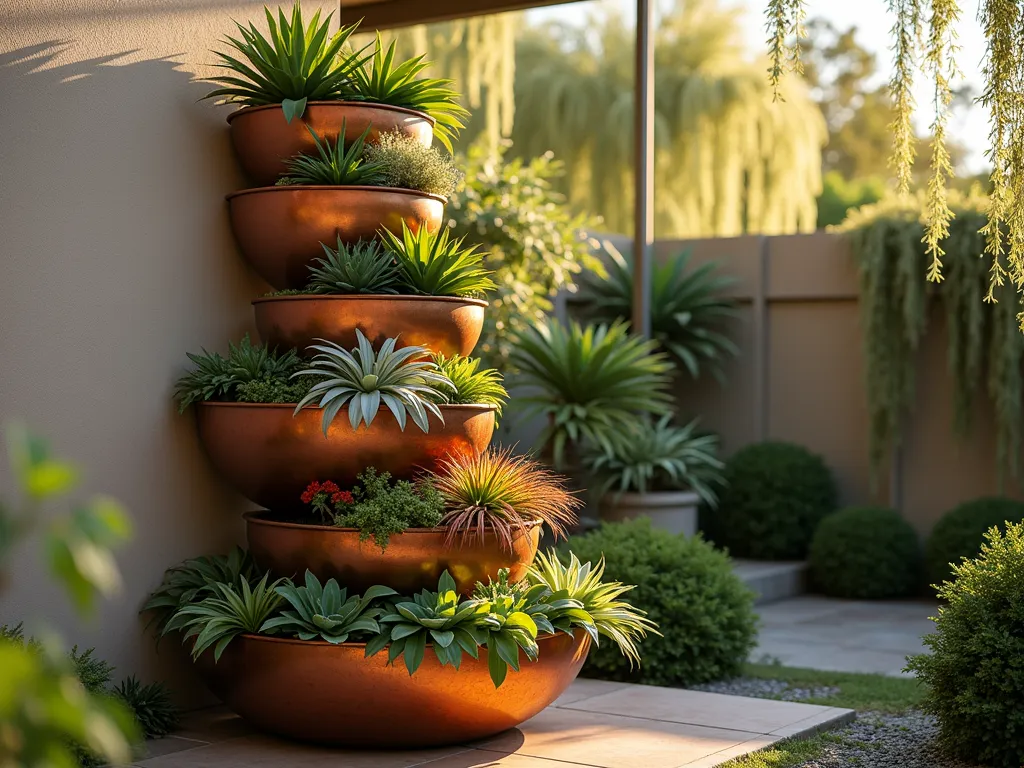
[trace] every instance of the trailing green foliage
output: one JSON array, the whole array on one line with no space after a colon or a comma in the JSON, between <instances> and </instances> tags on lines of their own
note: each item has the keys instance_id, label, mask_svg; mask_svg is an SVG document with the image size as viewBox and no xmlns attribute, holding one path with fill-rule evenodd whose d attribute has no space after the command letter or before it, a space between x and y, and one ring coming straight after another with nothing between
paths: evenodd
<instances>
[{"instance_id":1,"label":"trailing green foliage","mask_svg":"<svg viewBox=\"0 0 1024 768\"><path fill-rule=\"evenodd\" d=\"M308 347L318 352L304 369L293 376L310 376L316 380L306 396L299 401L295 413L319 399L318 407L322 409L322 430L325 435L340 410L347 406L350 425L354 431L364 422L369 428L383 404L393 415L404 432L407 415L425 433L429 431L428 412L444 423L442 414L431 398L437 390L454 387L429 358L427 350L418 346L407 346L396 350L397 338L387 339L376 353L361 331L356 328L357 346L352 352L329 340L317 339L320 343Z\"/></svg>"},{"instance_id":2,"label":"trailing green foliage","mask_svg":"<svg viewBox=\"0 0 1024 768\"><path fill-rule=\"evenodd\" d=\"M929 257L922 242L926 228L921 218L922 200L913 198L887 200L855 211L839 230L847 233L860 269L860 291L870 429L870 455L873 468L878 469L889 452L900 446L906 415L917 397L916 363L936 302L943 308L948 336L947 367L953 383L953 431L961 436L969 431L971 414L980 398L986 398L995 411L997 464L1000 474L1020 475L1024 392L1024 336L1017 328L1018 304L1011 284L996 288L992 294L997 303L983 303L987 288L984 227L986 212L993 202L978 195L951 195L950 200L957 215L943 244L946 253L944 278L940 284L928 284L925 274Z\"/></svg>"},{"instance_id":3,"label":"trailing green foliage","mask_svg":"<svg viewBox=\"0 0 1024 768\"><path fill-rule=\"evenodd\" d=\"M736 316L735 302L724 297L724 293L736 280L719 275L717 265L710 263L690 269L691 252L687 250L654 264L652 269L650 304L651 334L694 379L706 368L719 382L724 382L723 364L738 354L738 348L722 331ZM611 242L605 241L601 244L608 257L608 278L592 272L584 273L581 293L585 301L585 314L589 320L600 323L631 322L633 302L633 274L632 257L625 258Z\"/></svg>"},{"instance_id":4,"label":"trailing green foliage","mask_svg":"<svg viewBox=\"0 0 1024 768\"><path fill-rule=\"evenodd\" d=\"M251 106L281 103L287 122L302 116L308 101L339 99L354 69L365 59L360 53L339 56L359 24L341 28L330 36L333 12L320 21L320 10L314 14L308 25L304 25L299 1L294 3L290 20L279 7L277 22L269 8L265 8L269 39L252 24L245 26L235 22L241 39L228 36L223 42L235 50L230 54L215 52L220 60L216 66L229 73L209 79L220 86L204 98L219 98L225 102Z\"/></svg>"},{"instance_id":5,"label":"trailing green foliage","mask_svg":"<svg viewBox=\"0 0 1024 768\"><path fill-rule=\"evenodd\" d=\"M378 162L367 160L365 150L365 142L370 130L370 126L356 139L346 146L344 140L346 123L343 119L339 136L333 144L328 138L321 138L310 126L306 126L314 141L317 154L299 154L285 161L287 172L278 179L276 185L376 186L381 185L383 180L382 165Z\"/></svg>"},{"instance_id":6,"label":"trailing green foliage","mask_svg":"<svg viewBox=\"0 0 1024 768\"><path fill-rule=\"evenodd\" d=\"M637 585L630 595L633 611L658 626L663 636L647 638L644 644L644 664L640 667L607 646L592 649L584 670L590 676L668 686L686 686L738 675L756 642L757 622L752 608L754 595L734 573L729 558L698 537L677 536L653 527L643 518L625 523L603 523L596 531L570 539L569 546L583 562L599 562L603 556L608 572L625 583Z\"/></svg>"},{"instance_id":7,"label":"trailing green foliage","mask_svg":"<svg viewBox=\"0 0 1024 768\"><path fill-rule=\"evenodd\" d=\"M439 390L438 395L442 402L452 404L472 404L493 405L497 407L497 416L500 418L504 406L508 399L508 394L503 385L503 377L497 370L491 369L479 370L481 359L461 356L457 354L447 357L440 353L436 353L431 357L438 369L454 386L454 392Z\"/></svg>"},{"instance_id":8,"label":"trailing green foliage","mask_svg":"<svg viewBox=\"0 0 1024 768\"><path fill-rule=\"evenodd\" d=\"M717 544L728 548L733 556L769 560L796 560L805 558L812 538L820 522L837 509L837 490L831 472L821 457L800 446L782 442L763 442L742 448L727 460L724 472L724 484L716 511L703 513L700 526Z\"/></svg>"},{"instance_id":9,"label":"trailing green foliage","mask_svg":"<svg viewBox=\"0 0 1024 768\"><path fill-rule=\"evenodd\" d=\"M367 60L361 60L349 70L350 80L344 87L342 95L345 100L374 102L421 111L435 119L434 134L450 153L453 141L464 126L469 113L459 102L459 94L451 87L452 80L420 77L422 72L431 66L422 56L396 63L394 41L386 50L378 32L371 57ZM352 55L358 59L361 52Z\"/></svg>"},{"instance_id":10,"label":"trailing green foliage","mask_svg":"<svg viewBox=\"0 0 1024 768\"><path fill-rule=\"evenodd\" d=\"M907 668L927 687L923 708L938 718L940 740L948 752L964 760L999 768L1018 768L1024 751L1024 709L1020 708L1024 691L1024 634L1019 630L1024 624L1024 567L1024 524L1010 523L1004 532L990 531L979 557L954 566L954 577L939 588L939 598L945 602L934 621L936 631L923 638L928 652L910 658Z\"/></svg>"},{"instance_id":11,"label":"trailing green foliage","mask_svg":"<svg viewBox=\"0 0 1024 768\"><path fill-rule=\"evenodd\" d=\"M149 739L162 737L177 729L181 713L173 702L167 686L159 681L143 685L133 675L126 678L114 690L114 695L121 699L133 713L144 738Z\"/></svg>"},{"instance_id":12,"label":"trailing green foliage","mask_svg":"<svg viewBox=\"0 0 1024 768\"><path fill-rule=\"evenodd\" d=\"M656 342L629 335L625 323L584 327L573 321L569 326L553 321L530 326L514 336L515 348L510 361L521 373L523 382L531 392L521 399L528 412L545 416L549 421L539 440L550 450L556 468L566 465L566 449L586 441L610 451L640 417L647 414L667 415L673 399L668 391L672 367L666 356L658 351Z\"/></svg>"},{"instance_id":13,"label":"trailing green foliage","mask_svg":"<svg viewBox=\"0 0 1024 768\"><path fill-rule=\"evenodd\" d=\"M808 553L809 575L813 587L831 597L855 599L881 599L914 596L922 587L921 547L916 531L896 510L876 507L851 507L824 518L814 534Z\"/></svg>"},{"instance_id":14,"label":"trailing green foliage","mask_svg":"<svg viewBox=\"0 0 1024 768\"><path fill-rule=\"evenodd\" d=\"M448 198L462 181L462 175L449 156L430 146L425 146L417 139L396 131L380 135L376 143L366 147L363 157L366 162L376 165L379 169L379 185L389 187L411 189Z\"/></svg>"},{"instance_id":15,"label":"trailing green foliage","mask_svg":"<svg viewBox=\"0 0 1024 768\"><path fill-rule=\"evenodd\" d=\"M280 354L262 344L252 345L247 333L238 345L230 343L227 359L216 353L209 353L204 349L201 355L186 353L195 368L177 380L175 391L181 413L192 403L204 401L227 401L268 402L257 398L261 395L276 396L286 391L289 377L301 366L301 361L294 349Z\"/></svg>"},{"instance_id":16,"label":"trailing green foliage","mask_svg":"<svg viewBox=\"0 0 1024 768\"><path fill-rule=\"evenodd\" d=\"M403 219L401 238L388 230L380 231L385 244L395 255L405 286L413 293L436 296L475 297L492 290L495 286L489 276L490 272L482 266L484 254L478 251L476 246L463 246L464 238L452 238L446 227L435 233L429 232L426 226L420 226L414 234Z\"/></svg>"},{"instance_id":17,"label":"trailing green foliage","mask_svg":"<svg viewBox=\"0 0 1024 768\"><path fill-rule=\"evenodd\" d=\"M382 551L388 546L391 535L400 533L408 528L432 528L440 525L445 502L430 481L411 482L403 480L393 481L389 472L379 473L373 468L368 468L357 476L359 482L352 490L353 503L337 505L334 525L359 529L361 541L372 538Z\"/></svg>"},{"instance_id":18,"label":"trailing green foliage","mask_svg":"<svg viewBox=\"0 0 1024 768\"><path fill-rule=\"evenodd\" d=\"M583 452L583 465L597 480L598 493L660 491L689 489L697 493L704 502L712 507L717 504L717 487L721 485L723 464L717 457L718 435L697 433L697 419L682 427L670 424L671 416L665 415L658 422L648 419L638 419L614 445L605 448L595 447Z\"/></svg>"},{"instance_id":19,"label":"trailing green foliage","mask_svg":"<svg viewBox=\"0 0 1024 768\"><path fill-rule=\"evenodd\" d=\"M345 244L338 235L336 250L322 243L325 257L314 260L319 266L310 266L310 278L306 289L309 293L338 295L355 294L398 294L399 269L392 256L377 240L368 241L360 240L353 244Z\"/></svg>"},{"instance_id":20,"label":"trailing green foliage","mask_svg":"<svg viewBox=\"0 0 1024 768\"><path fill-rule=\"evenodd\" d=\"M979 498L959 505L944 515L933 528L927 541L926 554L929 583L938 585L952 577L954 565L959 564L963 558L972 559L979 554L987 532L994 527L1004 532L1007 524L1024 522L1024 503L1004 497Z\"/></svg>"},{"instance_id":21,"label":"trailing green foliage","mask_svg":"<svg viewBox=\"0 0 1024 768\"><path fill-rule=\"evenodd\" d=\"M302 640L324 640L332 644L346 643L351 636L376 635L380 629L376 619L382 609L371 606L374 600L397 594L392 588L381 586L372 586L361 596L348 597L346 589L341 588L333 577L324 586L308 568L305 573L305 586L299 588L290 583L283 583L275 588L276 593L291 605L294 610L283 610L280 616L267 619L259 630L269 634L280 632L296 636Z\"/></svg>"}]
</instances>

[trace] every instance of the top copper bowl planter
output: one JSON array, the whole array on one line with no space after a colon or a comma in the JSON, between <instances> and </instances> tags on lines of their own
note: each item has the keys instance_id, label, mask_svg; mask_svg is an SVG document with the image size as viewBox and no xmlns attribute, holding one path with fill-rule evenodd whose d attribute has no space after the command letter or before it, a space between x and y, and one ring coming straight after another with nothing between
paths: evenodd
<instances>
[{"instance_id":1,"label":"top copper bowl planter","mask_svg":"<svg viewBox=\"0 0 1024 768\"><path fill-rule=\"evenodd\" d=\"M303 116L287 123L280 105L239 108L227 117L233 146L242 169L255 186L271 186L287 169L284 161L299 153L309 154L317 152L307 125L321 137L336 143L344 121L347 143L356 140L369 126L368 142L375 143L381 133L397 131L416 139L425 146L431 145L435 120L422 112L385 105L338 101L315 101L307 103Z\"/></svg>"},{"instance_id":2,"label":"top copper bowl planter","mask_svg":"<svg viewBox=\"0 0 1024 768\"><path fill-rule=\"evenodd\" d=\"M445 355L470 355L480 337L487 301L463 298L403 295L301 295L264 297L253 301L256 324L261 339L267 346L303 351L318 338L327 339L349 349L357 346L356 329L361 330L375 348L388 338L399 337L402 345L417 345Z\"/></svg>"},{"instance_id":3,"label":"top copper bowl planter","mask_svg":"<svg viewBox=\"0 0 1024 768\"><path fill-rule=\"evenodd\" d=\"M321 243L334 247L339 236L345 242L374 239L381 228L401 233L403 221L415 232L424 224L432 233L441 227L445 197L406 189L364 186L330 186L300 185L260 187L227 195L232 229L242 253L258 274L276 290L301 289L309 280L309 266L325 255Z\"/></svg>"}]
</instances>

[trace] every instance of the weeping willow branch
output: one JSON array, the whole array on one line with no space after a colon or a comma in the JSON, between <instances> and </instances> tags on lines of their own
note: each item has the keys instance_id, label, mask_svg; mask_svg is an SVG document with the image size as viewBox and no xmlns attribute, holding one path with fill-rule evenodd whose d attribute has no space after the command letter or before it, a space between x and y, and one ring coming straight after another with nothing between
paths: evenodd
<instances>
[{"instance_id":1,"label":"weeping willow branch","mask_svg":"<svg viewBox=\"0 0 1024 768\"><path fill-rule=\"evenodd\" d=\"M902 197L859 209L837 230L848 234L860 271L867 391L870 420L870 458L876 472L889 452L901 444L903 421L916 399L916 357L938 304L944 312L948 336L947 363L953 384L954 432L962 437L970 430L972 413L985 394L995 411L997 460L1001 480L1008 473L1019 478L1021 466L1024 336L1017 330L1016 305L1011 287L995 288L995 298L1007 299L994 304L981 301L989 289L988 270L981 256L986 246L986 235L981 232L990 201L980 196L965 196L950 192L949 202L957 214L945 239L946 275L941 284L927 282L926 269L930 258L924 238L927 222L921 212L926 196Z\"/></svg>"},{"instance_id":2,"label":"weeping willow branch","mask_svg":"<svg viewBox=\"0 0 1024 768\"><path fill-rule=\"evenodd\" d=\"M804 0L769 0L767 11L768 21L765 28L769 35L768 41L771 65L768 70L773 91L773 100L784 100L781 95L780 85L786 71L794 71L803 74L803 67L800 58L800 49L799 42L805 35L804 22L806 15Z\"/></svg>"}]
</instances>

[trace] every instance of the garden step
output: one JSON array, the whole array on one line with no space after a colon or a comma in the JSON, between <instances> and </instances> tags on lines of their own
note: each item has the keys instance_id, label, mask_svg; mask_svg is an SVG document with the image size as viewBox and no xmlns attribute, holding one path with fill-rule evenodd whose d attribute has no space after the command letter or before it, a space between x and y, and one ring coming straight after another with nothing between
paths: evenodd
<instances>
[{"instance_id":1,"label":"garden step","mask_svg":"<svg viewBox=\"0 0 1024 768\"><path fill-rule=\"evenodd\" d=\"M803 561L762 561L733 559L734 570L744 583L756 593L755 604L759 605L778 601L804 594L806 590L806 579L807 563Z\"/></svg>"}]
</instances>

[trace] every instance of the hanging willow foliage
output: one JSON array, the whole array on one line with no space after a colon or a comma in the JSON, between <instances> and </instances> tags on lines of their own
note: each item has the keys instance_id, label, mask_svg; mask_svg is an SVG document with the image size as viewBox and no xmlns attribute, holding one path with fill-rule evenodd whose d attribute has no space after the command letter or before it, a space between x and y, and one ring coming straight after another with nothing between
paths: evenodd
<instances>
[{"instance_id":1,"label":"hanging willow foliage","mask_svg":"<svg viewBox=\"0 0 1024 768\"><path fill-rule=\"evenodd\" d=\"M987 42L983 70L985 84L980 103L990 111L990 144L987 155L992 165L990 179L992 189L980 227L985 243L983 252L989 256L987 301L997 301L1008 278L1024 301L1024 180L1024 4L1019 0L980 0L978 16ZM894 15L893 33L894 68L890 84L896 115L893 126L893 161L900 193L908 196L915 153L912 118L915 107L911 91L915 71L921 68L934 84L932 133L934 137L930 177L926 188L923 238L929 258L924 267L929 281L941 282L953 216L946 184L953 174L944 139L952 95L951 82L960 74L956 65L956 30L962 16L958 0L888 0L889 11ZM766 14L770 57L769 82L775 85L792 60L791 52L802 32L797 22L806 11L806 0L768 0ZM1024 331L1024 312L1016 313L1019 329Z\"/></svg>"},{"instance_id":2,"label":"hanging willow foliage","mask_svg":"<svg viewBox=\"0 0 1024 768\"><path fill-rule=\"evenodd\" d=\"M860 268L862 321L864 329L867 392L870 418L870 456L876 471L890 450L900 446L903 419L916 398L915 361L937 301L943 307L948 335L947 363L953 384L954 429L959 436L967 433L977 400L985 392L995 411L999 473L1019 476L1021 457L1024 336L1018 332L1014 294L1010 285L995 288L996 304L981 301L989 289L986 263L980 258L986 246L982 231L990 201L979 195L966 196L950 192L950 204L957 214L945 239L945 276L941 283L929 282L925 277L930 258L925 240L927 218L920 214L928 193L891 199L857 210L836 230L847 233Z\"/></svg>"}]
</instances>

